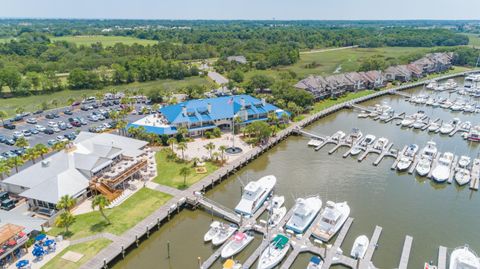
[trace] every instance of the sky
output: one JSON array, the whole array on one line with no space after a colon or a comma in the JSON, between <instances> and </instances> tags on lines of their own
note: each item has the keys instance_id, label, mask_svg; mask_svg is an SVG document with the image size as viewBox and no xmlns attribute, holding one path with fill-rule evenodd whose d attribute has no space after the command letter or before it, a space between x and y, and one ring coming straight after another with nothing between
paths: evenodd
<instances>
[{"instance_id":1,"label":"sky","mask_svg":"<svg viewBox=\"0 0 480 269\"><path fill-rule=\"evenodd\" d=\"M480 0L234 0L115 0L0 0L0 17L5 18L86 18L109 19L113 18L122 19L242 19L250 20L263 19L292 20L296 19L329 20L384 20L407 19L480 19Z\"/></svg>"}]
</instances>

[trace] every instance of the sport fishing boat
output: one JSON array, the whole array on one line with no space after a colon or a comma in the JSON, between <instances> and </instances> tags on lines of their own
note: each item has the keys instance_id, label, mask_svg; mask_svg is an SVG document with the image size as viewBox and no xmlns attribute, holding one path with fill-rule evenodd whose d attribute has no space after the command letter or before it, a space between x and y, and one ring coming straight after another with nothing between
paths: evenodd
<instances>
[{"instance_id":1,"label":"sport fishing boat","mask_svg":"<svg viewBox=\"0 0 480 269\"><path fill-rule=\"evenodd\" d=\"M388 143L389 140L387 138L383 137L382 137L378 139L373 146L374 149L378 150L382 150L387 147Z\"/></svg>"},{"instance_id":2,"label":"sport fishing boat","mask_svg":"<svg viewBox=\"0 0 480 269\"><path fill-rule=\"evenodd\" d=\"M253 241L254 237L254 236L241 232L237 232L226 244L223 248L221 252L222 259L223 258L228 258L233 256L240 252L249 244Z\"/></svg>"},{"instance_id":3,"label":"sport fishing boat","mask_svg":"<svg viewBox=\"0 0 480 269\"><path fill-rule=\"evenodd\" d=\"M458 164L461 168L466 168L470 163L471 162L471 158L467 156L462 155L459 159Z\"/></svg>"},{"instance_id":4,"label":"sport fishing boat","mask_svg":"<svg viewBox=\"0 0 480 269\"><path fill-rule=\"evenodd\" d=\"M425 147L422 150L420 154L420 158L415 169L418 175L423 176L425 176L430 172L431 168L432 162L438 151L436 145L437 144L433 141L429 141Z\"/></svg>"},{"instance_id":5,"label":"sport fishing boat","mask_svg":"<svg viewBox=\"0 0 480 269\"><path fill-rule=\"evenodd\" d=\"M441 124L437 122L433 122L433 124L432 122L428 128L429 133L430 132L434 132L440 129L441 125Z\"/></svg>"},{"instance_id":6,"label":"sport fishing boat","mask_svg":"<svg viewBox=\"0 0 480 269\"><path fill-rule=\"evenodd\" d=\"M480 269L480 261L478 256L466 245L464 247L460 247L453 250L450 256L449 269Z\"/></svg>"},{"instance_id":7,"label":"sport fishing boat","mask_svg":"<svg viewBox=\"0 0 480 269\"><path fill-rule=\"evenodd\" d=\"M440 183L446 182L450 174L450 170L452 162L454 157L453 153L449 152L445 152L439 160L437 166L433 169L432 174L433 179L437 182Z\"/></svg>"},{"instance_id":8,"label":"sport fishing boat","mask_svg":"<svg viewBox=\"0 0 480 269\"><path fill-rule=\"evenodd\" d=\"M276 227L284 217L286 215L287 211L286 207L281 207L279 208L274 208L271 213L268 223L270 226L271 227Z\"/></svg>"},{"instance_id":9,"label":"sport fishing boat","mask_svg":"<svg viewBox=\"0 0 480 269\"><path fill-rule=\"evenodd\" d=\"M271 194L276 183L276 177L272 175L268 175L259 179L258 181L254 181L250 182L245 186L242 197L240 201L235 208L235 211L240 214L247 216L252 216L263 204L270 194Z\"/></svg>"},{"instance_id":10,"label":"sport fishing boat","mask_svg":"<svg viewBox=\"0 0 480 269\"><path fill-rule=\"evenodd\" d=\"M272 269L281 262L286 255L289 249L289 238L282 234L277 234L274 239L270 242L269 246L264 250L259 259L257 269Z\"/></svg>"},{"instance_id":11,"label":"sport fishing boat","mask_svg":"<svg viewBox=\"0 0 480 269\"><path fill-rule=\"evenodd\" d=\"M369 244L369 240L367 236L365 235L360 235L355 239L351 252L351 256L356 259L362 259L364 256L367 250Z\"/></svg>"},{"instance_id":12,"label":"sport fishing boat","mask_svg":"<svg viewBox=\"0 0 480 269\"><path fill-rule=\"evenodd\" d=\"M319 196L312 196L314 197L302 198L298 198L295 205L293 210L293 214L288 221L285 228L290 230L298 234L303 234L305 230L309 227L314 219L318 214L322 206L322 202Z\"/></svg>"},{"instance_id":13,"label":"sport fishing boat","mask_svg":"<svg viewBox=\"0 0 480 269\"><path fill-rule=\"evenodd\" d=\"M231 225L223 224L222 226L221 224L219 231L212 239L212 243L214 246L218 246L224 243L229 238L234 234L237 229L237 226L233 225Z\"/></svg>"},{"instance_id":14,"label":"sport fishing boat","mask_svg":"<svg viewBox=\"0 0 480 269\"><path fill-rule=\"evenodd\" d=\"M436 155L438 151L437 146L436 148L436 143L433 141L428 141L426 146L420 151L421 156L424 156L432 160Z\"/></svg>"},{"instance_id":15,"label":"sport fishing boat","mask_svg":"<svg viewBox=\"0 0 480 269\"><path fill-rule=\"evenodd\" d=\"M321 268L323 264L323 260L318 256L312 256L306 269L319 269Z\"/></svg>"},{"instance_id":16,"label":"sport fishing boat","mask_svg":"<svg viewBox=\"0 0 480 269\"><path fill-rule=\"evenodd\" d=\"M346 137L345 142L352 145L362 138L363 135L359 128L353 128L351 133Z\"/></svg>"},{"instance_id":17,"label":"sport fishing boat","mask_svg":"<svg viewBox=\"0 0 480 269\"><path fill-rule=\"evenodd\" d=\"M415 144L410 144L412 145L409 145L401 157L398 163L397 164L397 170L399 171L403 171L409 168L412 163L417 152L419 147Z\"/></svg>"},{"instance_id":18,"label":"sport fishing boat","mask_svg":"<svg viewBox=\"0 0 480 269\"><path fill-rule=\"evenodd\" d=\"M353 148L351 152L351 155L356 155L358 154L364 149L368 146L373 144L376 138L374 135L369 134L367 135L366 135L364 139Z\"/></svg>"},{"instance_id":19,"label":"sport fishing boat","mask_svg":"<svg viewBox=\"0 0 480 269\"><path fill-rule=\"evenodd\" d=\"M316 238L321 240L324 242L328 242L340 229L347 219L350 213L350 208L346 202L339 203L335 203L332 201L327 201L326 206L323 212L322 211L321 219L316 225L313 229L312 235Z\"/></svg>"},{"instance_id":20,"label":"sport fishing boat","mask_svg":"<svg viewBox=\"0 0 480 269\"><path fill-rule=\"evenodd\" d=\"M217 221L213 221L210 225L210 227L206 234L204 236L204 242L208 242L212 240L213 238L214 237L219 233L220 229L221 223Z\"/></svg>"},{"instance_id":21,"label":"sport fishing boat","mask_svg":"<svg viewBox=\"0 0 480 269\"><path fill-rule=\"evenodd\" d=\"M239 262L232 259L227 259L223 265L223 269L240 269L242 268L242 264L239 263Z\"/></svg>"},{"instance_id":22,"label":"sport fishing boat","mask_svg":"<svg viewBox=\"0 0 480 269\"><path fill-rule=\"evenodd\" d=\"M469 170L465 168L459 168L455 174L455 179L457 183L461 186L466 184L469 183L471 179L471 175Z\"/></svg>"}]
</instances>

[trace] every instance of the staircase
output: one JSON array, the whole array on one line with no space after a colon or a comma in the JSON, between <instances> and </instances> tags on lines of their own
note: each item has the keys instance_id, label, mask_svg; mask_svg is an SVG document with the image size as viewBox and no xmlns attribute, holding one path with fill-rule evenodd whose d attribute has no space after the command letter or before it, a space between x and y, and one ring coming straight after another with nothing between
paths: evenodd
<instances>
[{"instance_id":1,"label":"staircase","mask_svg":"<svg viewBox=\"0 0 480 269\"><path fill-rule=\"evenodd\" d=\"M113 190L113 191L106 185L102 183L92 183L91 186L91 188L96 190L105 196L111 202L113 201L122 194L122 192L118 190Z\"/></svg>"}]
</instances>

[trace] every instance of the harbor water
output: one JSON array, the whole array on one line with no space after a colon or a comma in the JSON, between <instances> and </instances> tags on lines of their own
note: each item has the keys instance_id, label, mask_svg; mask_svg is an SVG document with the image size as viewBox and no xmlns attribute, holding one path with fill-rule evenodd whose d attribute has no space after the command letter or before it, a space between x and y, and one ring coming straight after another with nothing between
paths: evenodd
<instances>
[{"instance_id":1,"label":"harbor water","mask_svg":"<svg viewBox=\"0 0 480 269\"><path fill-rule=\"evenodd\" d=\"M277 177L276 194L285 196L288 209L298 197L319 194L325 204L327 200L348 202L354 221L341 248L345 255L349 254L356 237L365 233L370 239L376 224L383 227L378 247L374 254L373 261L378 268L397 268L406 234L413 237L413 244L410 256L409 268L422 268L424 262L437 261L438 245L446 246L449 251L466 243L474 250L480 253L480 219L479 215L480 197L478 192L454 184L436 184L425 178L390 170L393 158L386 158L377 166L371 165L378 155L371 154L361 163L354 157L342 158L347 149L341 148L331 156L327 153L334 145L329 145L317 152L307 146L308 138L292 136L245 167L207 193L208 197L233 209L239 200L242 186L265 175L272 174ZM113 267L118 268L199 268L199 262L207 259L215 250L211 244L203 244L203 236L212 220L212 216L201 210L192 211L184 210ZM458 155L467 155L473 158L477 157L479 144L469 143L458 133L452 137L399 127L395 121L386 124L370 119L357 118L358 111L342 110L318 121L308 127L307 131L322 135L330 135L339 130L349 133L353 127L360 128L363 133L388 138L399 150L405 145L415 143L422 148L430 140L435 141L440 152L450 151ZM454 113L449 110L411 104L399 96L386 96L360 104L366 106L378 103L387 103L398 113L405 112L409 115L422 110L433 119L438 118L448 121L456 117L463 121L470 121L475 125L480 123L479 114ZM260 243L262 236L258 235L252 244L234 259L244 262ZM291 268L305 268L311 255L301 254ZM416 94L423 92L455 98L460 96L448 92L434 93L420 88L407 91ZM221 259L211 268L221 268Z\"/></svg>"}]
</instances>

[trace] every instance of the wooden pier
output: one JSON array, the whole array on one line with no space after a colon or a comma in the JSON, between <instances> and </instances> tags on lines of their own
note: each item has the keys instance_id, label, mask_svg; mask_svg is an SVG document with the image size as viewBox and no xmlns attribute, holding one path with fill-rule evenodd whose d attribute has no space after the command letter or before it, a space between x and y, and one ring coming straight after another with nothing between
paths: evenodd
<instances>
[{"instance_id":1,"label":"wooden pier","mask_svg":"<svg viewBox=\"0 0 480 269\"><path fill-rule=\"evenodd\" d=\"M388 119L383 122L387 123L390 122L394 120L401 119L403 120L405 118L406 114L407 113L403 112L402 113L394 115Z\"/></svg>"},{"instance_id":2,"label":"wooden pier","mask_svg":"<svg viewBox=\"0 0 480 269\"><path fill-rule=\"evenodd\" d=\"M411 251L412 243L413 239L411 236L407 235L404 242L403 248L399 265L398 269L407 269L408 267L409 256Z\"/></svg>"},{"instance_id":3,"label":"wooden pier","mask_svg":"<svg viewBox=\"0 0 480 269\"><path fill-rule=\"evenodd\" d=\"M447 181L450 185L452 183L456 172L458 167L458 163L459 157L456 155L455 155L450 167L450 172L449 177Z\"/></svg>"},{"instance_id":4,"label":"wooden pier","mask_svg":"<svg viewBox=\"0 0 480 269\"><path fill-rule=\"evenodd\" d=\"M436 120L431 120L427 123L429 124L427 124L420 129L424 131L426 130L434 123L436 123L441 119L439 118L434 119Z\"/></svg>"},{"instance_id":5,"label":"wooden pier","mask_svg":"<svg viewBox=\"0 0 480 269\"><path fill-rule=\"evenodd\" d=\"M403 156L408 147L406 144L403 149L397 154L397 157L393 164L392 163L391 169L394 170L395 170L401 157Z\"/></svg>"},{"instance_id":6,"label":"wooden pier","mask_svg":"<svg viewBox=\"0 0 480 269\"><path fill-rule=\"evenodd\" d=\"M437 152L437 154L433 161L432 162L431 168L427 176L427 178L432 179L432 173L434 169L435 169L438 164L438 162L442 154L441 152Z\"/></svg>"},{"instance_id":7,"label":"wooden pier","mask_svg":"<svg viewBox=\"0 0 480 269\"><path fill-rule=\"evenodd\" d=\"M386 157L390 157L395 159L397 158L397 154L393 154L392 151L393 143L390 143L380 154L378 157L373 163L374 166L378 166L381 161Z\"/></svg>"},{"instance_id":8,"label":"wooden pier","mask_svg":"<svg viewBox=\"0 0 480 269\"><path fill-rule=\"evenodd\" d=\"M471 178L470 185L470 189L474 190L478 190L479 189L480 175L480 159L474 159L471 171Z\"/></svg>"},{"instance_id":9,"label":"wooden pier","mask_svg":"<svg viewBox=\"0 0 480 269\"><path fill-rule=\"evenodd\" d=\"M438 260L437 269L446 269L447 267L447 248L440 245L438 255Z\"/></svg>"}]
</instances>

